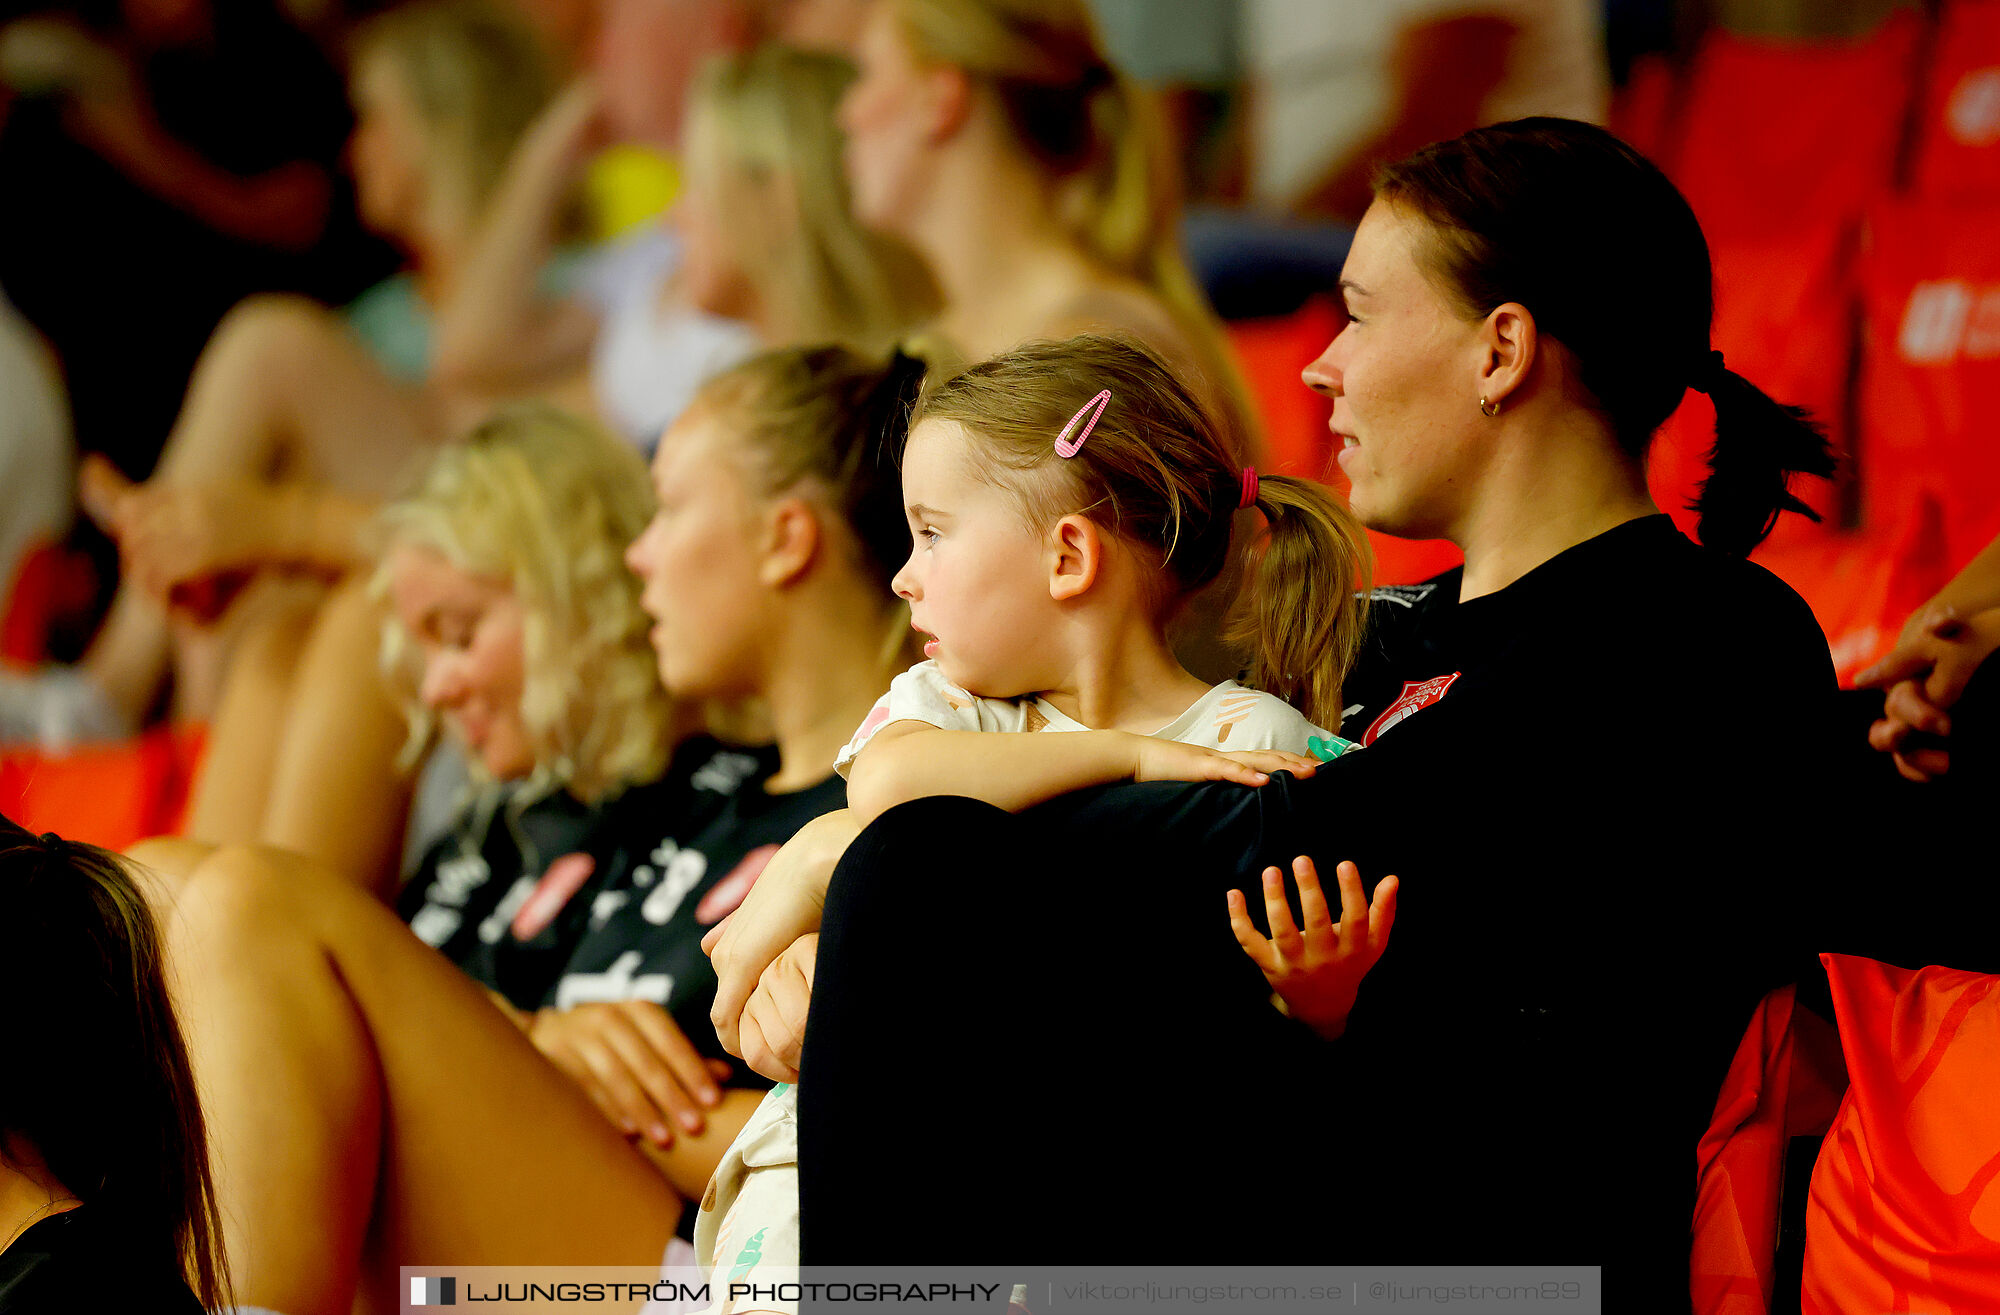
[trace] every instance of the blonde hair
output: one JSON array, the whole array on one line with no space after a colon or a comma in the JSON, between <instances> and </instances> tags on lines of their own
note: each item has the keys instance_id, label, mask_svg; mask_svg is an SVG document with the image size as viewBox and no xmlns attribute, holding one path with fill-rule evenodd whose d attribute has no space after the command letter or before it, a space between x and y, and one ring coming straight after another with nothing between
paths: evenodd
<instances>
[{"instance_id":1,"label":"blonde hair","mask_svg":"<svg viewBox=\"0 0 2000 1315\"><path fill-rule=\"evenodd\" d=\"M468 218L476 216L499 185L518 142L555 93L554 73L533 30L513 10L485 0L412 0L361 23L348 45L351 66L379 56L390 60L422 121L426 145L425 176Z\"/></svg>"},{"instance_id":2,"label":"blonde hair","mask_svg":"<svg viewBox=\"0 0 2000 1315\"><path fill-rule=\"evenodd\" d=\"M718 212L727 216L738 263L764 305L781 308L780 319L799 342L840 342L868 351L886 351L905 331L935 315L940 301L929 271L911 250L891 237L864 230L854 219L842 166L842 144L835 120L838 102L855 74L853 64L834 54L766 43L747 53L716 57L705 64L694 86L693 147L717 162Z\"/></svg>"},{"instance_id":3,"label":"blonde hair","mask_svg":"<svg viewBox=\"0 0 2000 1315\"><path fill-rule=\"evenodd\" d=\"M1185 261L1180 244L1181 191L1177 166L1153 96L1110 63L1086 0L892 0L900 31L919 61L956 67L991 87L1018 142L1051 176L1071 180L1061 199L1061 217L1077 241L1102 264L1144 285L1163 303L1200 357L1202 366L1229 408L1230 439L1245 453L1259 446L1259 427L1247 383L1234 361L1219 322Z\"/></svg>"},{"instance_id":4,"label":"blonde hair","mask_svg":"<svg viewBox=\"0 0 2000 1315\"><path fill-rule=\"evenodd\" d=\"M985 460L974 464L990 482L1019 496L1024 517L1037 530L1079 511L1151 557L1160 572L1154 600L1162 627L1187 599L1220 575L1234 553L1255 553L1248 575L1247 606L1231 629L1231 640L1248 645L1250 683L1290 702L1315 723L1337 727L1341 713L1340 686L1361 645L1370 560L1365 533L1347 508L1320 484L1279 475L1260 478L1254 503L1269 525L1261 550L1232 543L1232 524L1246 480L1231 448L1194 398L1156 354L1134 341L1090 334L1061 342L1032 343L980 363L923 395L911 423L938 420L960 424ZM1111 393L1086 441L1070 459L1056 453L1055 440L1101 389Z\"/></svg>"},{"instance_id":5,"label":"blonde hair","mask_svg":"<svg viewBox=\"0 0 2000 1315\"><path fill-rule=\"evenodd\" d=\"M840 345L780 349L763 353L713 377L699 391L689 410L727 418L731 453L755 491L768 496L804 489L811 491L845 526L857 569L878 588L888 614L883 647L884 679L912 665L914 644L906 607L895 601L890 582L909 553L910 535L902 505L900 465L911 409L928 368L923 358L899 352L885 361Z\"/></svg>"},{"instance_id":6,"label":"blonde hair","mask_svg":"<svg viewBox=\"0 0 2000 1315\"><path fill-rule=\"evenodd\" d=\"M462 571L506 580L523 607L525 681L520 712L535 759L535 783L567 789L585 802L596 802L659 775L672 740L673 718L648 639L649 622L638 606L639 582L623 564L624 549L643 531L652 513L651 485L636 451L597 426L545 404L525 403L498 412L461 442L441 449L415 492L381 512L379 524L386 548L373 587L386 593L390 546L433 548ZM385 628L382 664L404 690L413 753L429 740L435 720L415 697L409 636L393 618Z\"/></svg>"}]
</instances>

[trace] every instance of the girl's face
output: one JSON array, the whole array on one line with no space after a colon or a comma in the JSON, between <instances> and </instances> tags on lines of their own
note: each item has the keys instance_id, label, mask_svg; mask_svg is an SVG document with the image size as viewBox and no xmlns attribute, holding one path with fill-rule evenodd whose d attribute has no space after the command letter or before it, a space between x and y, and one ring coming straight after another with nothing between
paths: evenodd
<instances>
[{"instance_id":1,"label":"girl's face","mask_svg":"<svg viewBox=\"0 0 2000 1315\"><path fill-rule=\"evenodd\" d=\"M393 550L389 562L389 593L396 615L417 649L421 663L419 698L495 779L525 777L535 766L535 755L520 712L524 682L524 611L508 583L466 572L432 547L404 544Z\"/></svg>"},{"instance_id":2,"label":"girl's face","mask_svg":"<svg viewBox=\"0 0 2000 1315\"><path fill-rule=\"evenodd\" d=\"M364 56L355 67L350 92L355 112L355 125L348 146L349 166L355 180L358 215L371 230L394 238L413 233L419 222L425 198L425 139L422 120L404 81L391 58L378 51Z\"/></svg>"},{"instance_id":3,"label":"girl's face","mask_svg":"<svg viewBox=\"0 0 2000 1315\"><path fill-rule=\"evenodd\" d=\"M1048 549L1042 537L1027 526L1015 496L975 476L972 465L976 450L962 425L926 419L911 432L904 457L903 488L913 539L913 552L892 583L896 594L910 603L913 628L930 636L924 650L954 685L986 697L1009 698L1053 688L1057 675L1047 669L1053 654L1037 651L1036 637L1054 633L1061 614L1050 593Z\"/></svg>"},{"instance_id":4,"label":"girl's face","mask_svg":"<svg viewBox=\"0 0 2000 1315\"><path fill-rule=\"evenodd\" d=\"M1342 289L1351 320L1322 355L1302 372L1307 385L1335 401L1330 427L1341 445L1336 459L1351 481L1350 504L1368 527L1405 537L1442 537L1461 521L1465 498L1483 455L1478 390L1479 371L1484 355L1480 320L1467 319L1419 266L1416 252L1426 224L1377 199L1358 228L1343 270Z\"/></svg>"},{"instance_id":5,"label":"girl's face","mask_svg":"<svg viewBox=\"0 0 2000 1315\"><path fill-rule=\"evenodd\" d=\"M699 310L726 318L749 319L754 312L754 292L738 256L739 244L730 237L731 229L724 212L728 192L714 125L708 116L696 111L689 120L684 189L673 211L673 222L684 244L679 276L686 296Z\"/></svg>"},{"instance_id":6,"label":"girl's face","mask_svg":"<svg viewBox=\"0 0 2000 1315\"><path fill-rule=\"evenodd\" d=\"M891 5L877 0L863 27L856 51L858 76L843 96L836 118L845 139L843 158L854 214L862 226L896 233L912 209L928 170L927 159L932 117L930 77L918 64L896 24Z\"/></svg>"},{"instance_id":7,"label":"girl's face","mask_svg":"<svg viewBox=\"0 0 2000 1315\"><path fill-rule=\"evenodd\" d=\"M729 452L729 427L700 404L668 428L652 463L657 506L653 519L625 553L626 564L642 580L641 607L655 622L650 634L662 682L675 696L729 698L758 694L756 648L761 630L756 602L763 594L754 551L758 504Z\"/></svg>"}]
</instances>

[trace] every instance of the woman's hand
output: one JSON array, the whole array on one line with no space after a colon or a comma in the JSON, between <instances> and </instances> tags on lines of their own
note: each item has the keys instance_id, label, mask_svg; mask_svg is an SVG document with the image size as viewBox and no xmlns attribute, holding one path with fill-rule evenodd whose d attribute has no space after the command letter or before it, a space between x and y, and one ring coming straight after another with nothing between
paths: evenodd
<instances>
[{"instance_id":1,"label":"woman's hand","mask_svg":"<svg viewBox=\"0 0 2000 1315\"><path fill-rule=\"evenodd\" d=\"M795 941L765 970L743 1013L740 1032L743 1059L752 1070L777 1082L797 1082L819 937L814 932Z\"/></svg>"},{"instance_id":2,"label":"woman's hand","mask_svg":"<svg viewBox=\"0 0 2000 1315\"><path fill-rule=\"evenodd\" d=\"M551 1062L581 1085L601 1111L629 1137L645 1136L662 1148L672 1143L674 1123L694 1135L705 1127L701 1110L721 1102L718 1081L730 1072L726 1062L704 1059L662 1006L644 1000L583 1004L567 1009L543 1009L531 1017L528 1038Z\"/></svg>"},{"instance_id":3,"label":"woman's hand","mask_svg":"<svg viewBox=\"0 0 2000 1315\"><path fill-rule=\"evenodd\" d=\"M193 484L134 483L101 457L88 457L78 479L80 499L87 512L118 542L124 567L142 589L170 603L205 579L284 558L299 537L300 523L309 512L304 489L278 487L245 479L225 479Z\"/></svg>"},{"instance_id":4,"label":"woman's hand","mask_svg":"<svg viewBox=\"0 0 2000 1315\"><path fill-rule=\"evenodd\" d=\"M745 1010L768 968L797 940L819 929L826 891L834 868L859 829L850 812L841 809L810 821L769 861L740 906L706 934L700 944L710 957L720 982L710 1016L724 1050L748 1059L740 1033Z\"/></svg>"},{"instance_id":5,"label":"woman's hand","mask_svg":"<svg viewBox=\"0 0 2000 1315\"><path fill-rule=\"evenodd\" d=\"M1310 776L1320 764L1310 756L1272 750L1226 752L1147 736L1135 736L1141 743L1135 746L1134 781L1231 781L1252 786L1267 784L1271 773L1282 770L1301 777Z\"/></svg>"},{"instance_id":6,"label":"woman's hand","mask_svg":"<svg viewBox=\"0 0 2000 1315\"><path fill-rule=\"evenodd\" d=\"M1343 861L1336 869L1342 904L1341 921L1333 923L1311 858L1299 855L1294 861L1305 925L1302 931L1293 921L1281 870L1274 866L1264 869L1262 880L1270 939L1260 934L1248 916L1245 897L1239 889L1228 892L1229 921L1239 943L1295 1017L1308 1024L1326 1040L1342 1035L1363 978L1385 952L1395 917L1399 880L1387 875L1377 885L1372 907L1363 891L1357 866Z\"/></svg>"},{"instance_id":7,"label":"woman's hand","mask_svg":"<svg viewBox=\"0 0 2000 1315\"><path fill-rule=\"evenodd\" d=\"M1884 716L1870 727L1869 740L1874 749L1892 754L1899 773L1912 781L1925 782L1949 771L1949 749L1919 746L1911 737L1919 733L1943 739L1951 734L1950 710L1955 706L1974 672L2000 645L2000 607L1964 617L1948 607L1928 607L1912 618L1892 654L1856 678L1861 687L1887 689Z\"/></svg>"}]
</instances>

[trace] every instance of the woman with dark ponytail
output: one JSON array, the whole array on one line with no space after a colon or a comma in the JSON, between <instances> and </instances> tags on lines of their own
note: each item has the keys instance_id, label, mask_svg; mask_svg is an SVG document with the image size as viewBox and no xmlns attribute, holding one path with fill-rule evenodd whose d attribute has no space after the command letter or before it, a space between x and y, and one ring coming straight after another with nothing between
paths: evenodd
<instances>
[{"instance_id":1,"label":"woman with dark ponytail","mask_svg":"<svg viewBox=\"0 0 2000 1315\"><path fill-rule=\"evenodd\" d=\"M138 878L116 854L48 834L38 838L0 817L0 996L10 1012L7 1067L0 1071L0 1313L26 1315L99 1309L191 1314L225 1305L226 1278L203 1120L182 1036L164 979L160 939Z\"/></svg>"},{"instance_id":2,"label":"woman with dark ponytail","mask_svg":"<svg viewBox=\"0 0 2000 1315\"><path fill-rule=\"evenodd\" d=\"M1835 688L1825 640L1801 599L1743 556L1792 502L1786 480L1830 469L1819 434L1712 355L1710 257L1690 208L1656 168L1598 127L1547 118L1499 125L1430 147L1386 171L1343 271L1350 323L1304 377L1330 398L1354 515L1380 532L1456 541L1466 565L1424 584L1375 590L1360 655L1341 686L1342 734L1364 744L1301 779L1280 771L1262 789L1148 782L1075 793L1014 815L958 798L903 805L855 839L826 893L798 1101L805 1264L863 1260L879 1245L869 1222L920 1205L983 1254L1091 1264L1180 1260L1604 1264L1607 1284L1665 1302L1685 1286L1697 1148L1726 1065L1759 998L1797 973L1795 896L1823 870L1809 848ZM1296 854L1402 878L1395 933L1331 1046L1268 1008L1269 986L1213 923L1229 888ZM1719 418L1715 472L1702 496L1702 546L1683 537L1647 496L1646 445L1691 385L1713 394ZM946 1111L884 1091L879 1074L954 1072L969 1036L1017 1077ZM1344 917L1313 903L1304 933L1350 946L1369 933L1355 881ZM760 883L738 917L814 906ZM721 1001L763 965L722 961ZM1218 1094L1229 1109L1260 1111L1256 1132L1215 1119ZM742 927L738 942L785 943L778 929ZM1052 1184L1081 1195L1075 1210L1052 1208ZM1022 1099L1025 1074L1056 1099Z\"/></svg>"}]
</instances>

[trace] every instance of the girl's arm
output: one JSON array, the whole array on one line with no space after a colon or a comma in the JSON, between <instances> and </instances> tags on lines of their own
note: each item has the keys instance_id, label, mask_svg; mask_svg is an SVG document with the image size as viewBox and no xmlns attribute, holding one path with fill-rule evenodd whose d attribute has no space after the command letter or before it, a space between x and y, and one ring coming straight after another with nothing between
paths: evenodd
<instances>
[{"instance_id":1,"label":"girl's arm","mask_svg":"<svg viewBox=\"0 0 2000 1315\"><path fill-rule=\"evenodd\" d=\"M1317 766L1314 759L1273 750L1228 753L1127 732L995 732L942 730L922 722L902 721L883 726L861 750L849 771L848 808L862 827L896 804L937 794L977 798L1014 812L1076 789L1126 780L1227 780L1257 787L1267 782L1271 771L1286 770L1305 776Z\"/></svg>"},{"instance_id":2,"label":"girl's arm","mask_svg":"<svg viewBox=\"0 0 2000 1315\"><path fill-rule=\"evenodd\" d=\"M599 95L589 83L580 80L556 98L522 139L483 217L458 282L446 304L439 306L434 329L432 380L443 388L505 387L562 372L580 364L598 328L597 316L579 302L549 299L540 291L539 278L555 247L559 219L598 121Z\"/></svg>"}]
</instances>

